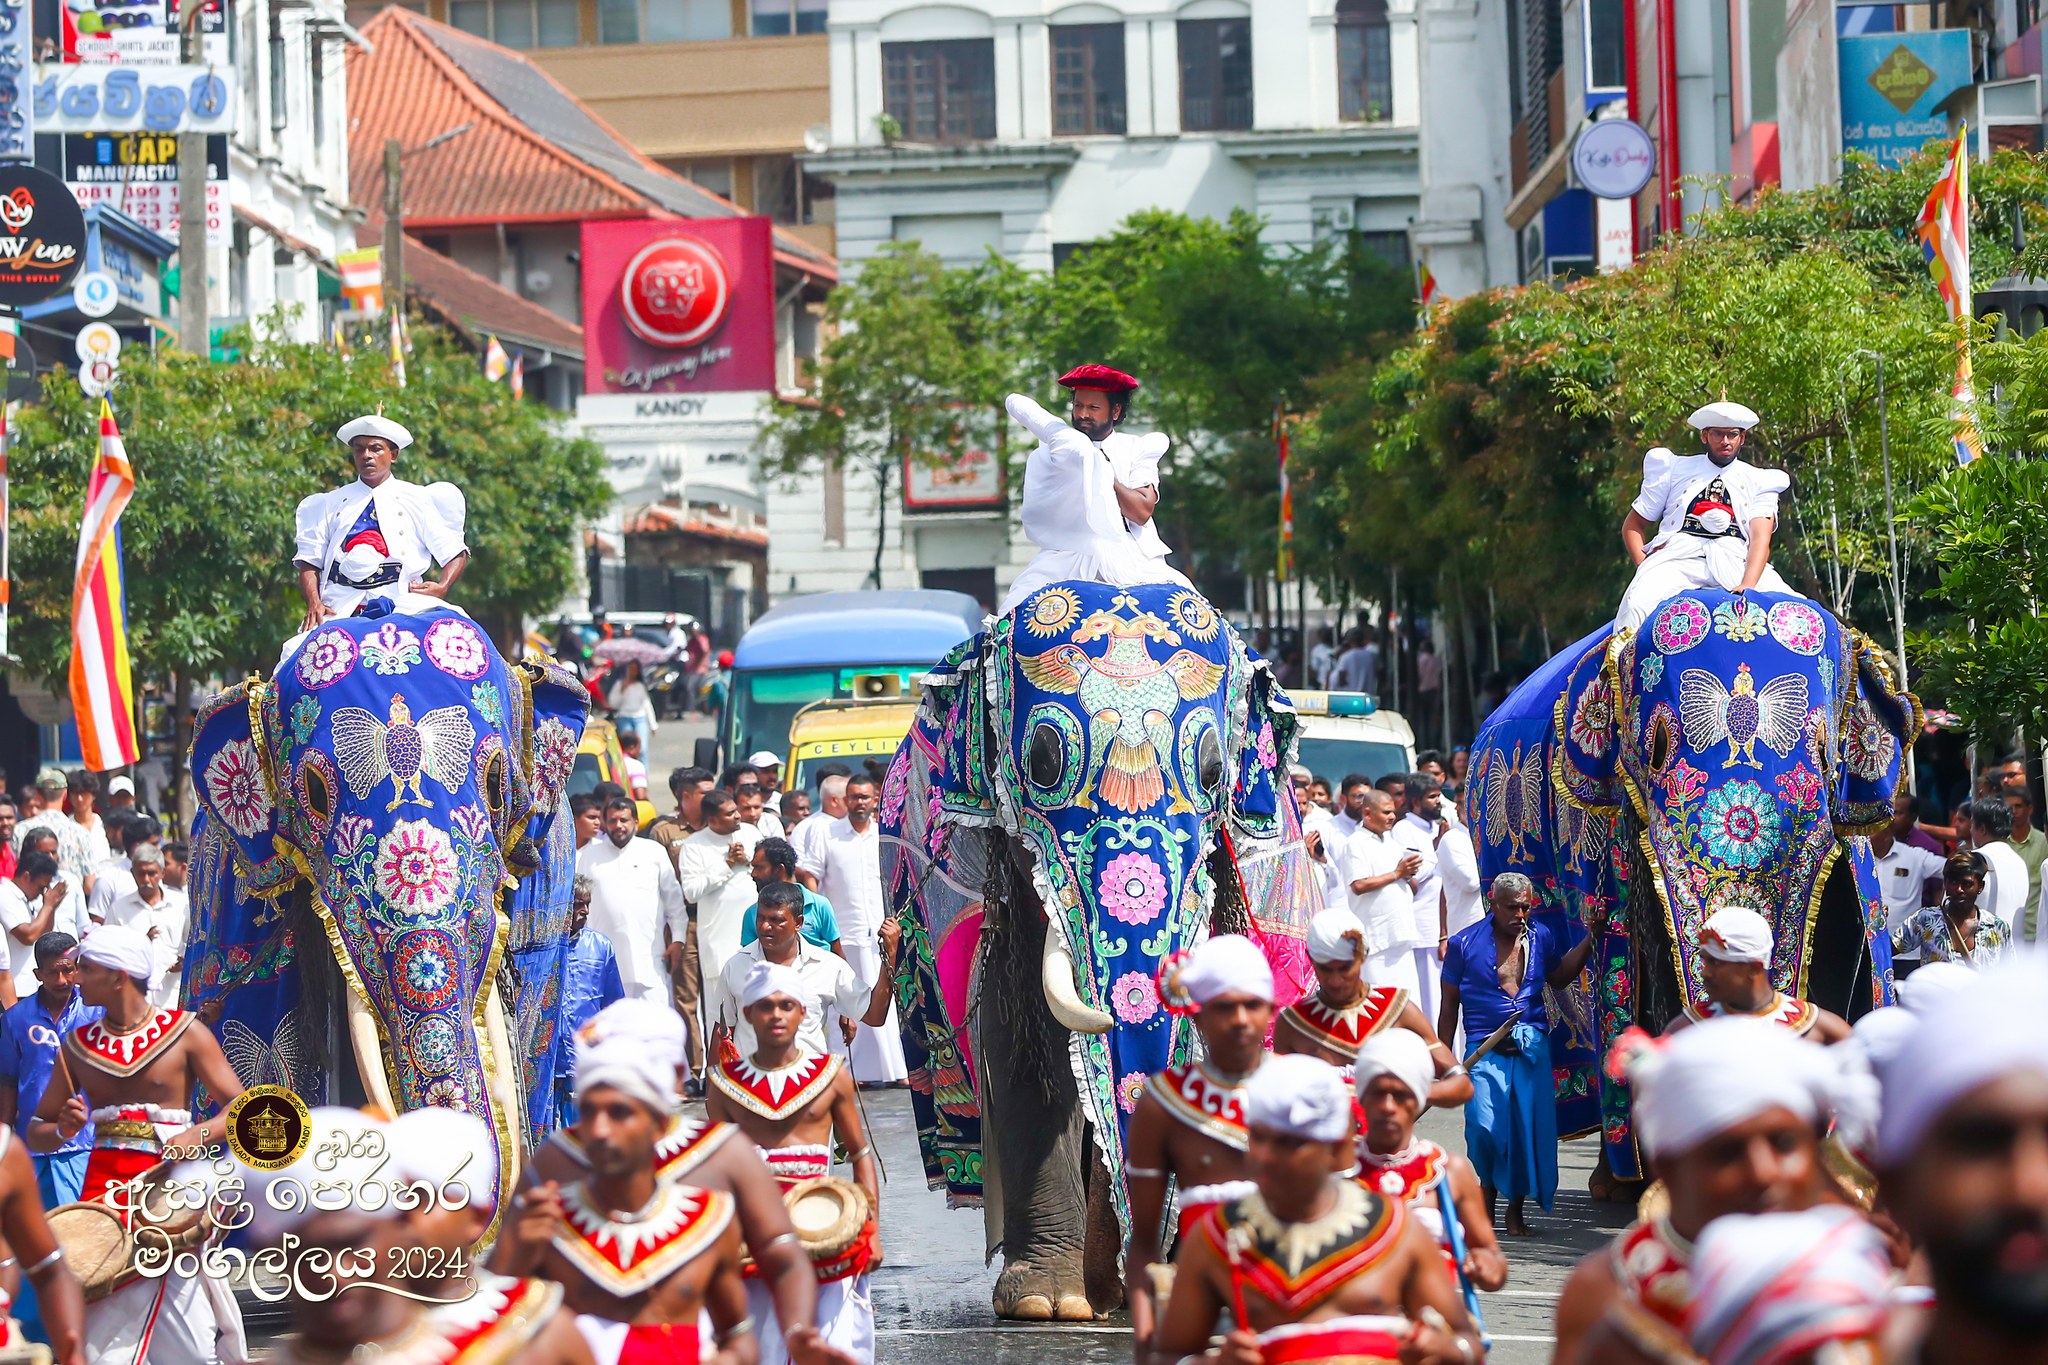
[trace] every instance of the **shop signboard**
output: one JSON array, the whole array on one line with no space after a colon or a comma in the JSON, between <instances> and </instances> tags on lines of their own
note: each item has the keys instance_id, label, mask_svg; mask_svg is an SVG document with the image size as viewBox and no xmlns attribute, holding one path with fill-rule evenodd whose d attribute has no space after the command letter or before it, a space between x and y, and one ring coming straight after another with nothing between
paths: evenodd
<instances>
[{"instance_id":1,"label":"shop signboard","mask_svg":"<svg viewBox=\"0 0 2048 1365\"><path fill-rule=\"evenodd\" d=\"M1927 141L1948 137L1950 128L1940 106L1956 91L1972 83L1971 31L1955 29L1845 36L1837 39L1843 149L1865 152L1883 166L1896 167L1918 153Z\"/></svg>"},{"instance_id":2,"label":"shop signboard","mask_svg":"<svg viewBox=\"0 0 2048 1365\"><path fill-rule=\"evenodd\" d=\"M769 391L775 383L774 273L770 222L765 216L725 219L586 222L582 229L583 314L587 355L587 394Z\"/></svg>"}]
</instances>

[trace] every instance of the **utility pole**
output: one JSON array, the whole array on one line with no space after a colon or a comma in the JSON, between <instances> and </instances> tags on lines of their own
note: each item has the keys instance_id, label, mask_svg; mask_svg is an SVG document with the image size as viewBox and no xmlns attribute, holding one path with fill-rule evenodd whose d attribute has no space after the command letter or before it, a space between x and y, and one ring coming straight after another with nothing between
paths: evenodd
<instances>
[{"instance_id":1,"label":"utility pole","mask_svg":"<svg viewBox=\"0 0 2048 1365\"><path fill-rule=\"evenodd\" d=\"M403 309L403 233L402 148L398 138L387 138L384 149L384 218L381 263L384 282L384 301L387 308Z\"/></svg>"},{"instance_id":2,"label":"utility pole","mask_svg":"<svg viewBox=\"0 0 2048 1365\"><path fill-rule=\"evenodd\" d=\"M210 353L208 278L207 189L208 181L207 134L187 131L178 135L179 237L179 343L187 351L204 356ZM184 0L180 16L184 62L198 64L204 61L203 17L207 0Z\"/></svg>"}]
</instances>

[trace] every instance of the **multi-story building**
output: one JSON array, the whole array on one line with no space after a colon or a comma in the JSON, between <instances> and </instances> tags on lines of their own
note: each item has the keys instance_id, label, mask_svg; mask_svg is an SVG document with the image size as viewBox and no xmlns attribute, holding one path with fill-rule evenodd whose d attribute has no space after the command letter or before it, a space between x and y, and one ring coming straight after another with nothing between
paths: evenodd
<instances>
[{"instance_id":1,"label":"multi-story building","mask_svg":"<svg viewBox=\"0 0 2048 1365\"><path fill-rule=\"evenodd\" d=\"M1222 219L1240 208L1261 216L1270 242L1306 246L1329 234L1353 234L1404 266L1419 201L1418 144L1421 74L1414 0L1099 0L1079 4L1061 0L832 0L827 28L831 58L830 146L804 159L806 172L834 186L838 256L849 271L892 241L919 241L951 263L973 263L990 250L1029 269L1054 270L1075 247L1116 229L1132 212L1155 207ZM885 518L873 483L828 471L770 488L770 586L776 594L850 585L870 576L878 524L885 526L880 586L960 587L992 605L1030 554L999 481L891 481Z\"/></svg>"},{"instance_id":2,"label":"multi-story building","mask_svg":"<svg viewBox=\"0 0 2048 1365\"><path fill-rule=\"evenodd\" d=\"M831 184L803 173L799 159L810 144L822 145L829 112L825 0L403 0L405 7L527 56L642 153L748 211L760 214L827 253L833 252Z\"/></svg>"}]
</instances>

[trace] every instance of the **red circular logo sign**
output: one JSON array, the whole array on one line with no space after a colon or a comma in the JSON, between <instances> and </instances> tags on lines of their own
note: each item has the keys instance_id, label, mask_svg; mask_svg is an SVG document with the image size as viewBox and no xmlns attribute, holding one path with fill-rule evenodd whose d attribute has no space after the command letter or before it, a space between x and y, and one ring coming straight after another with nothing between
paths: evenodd
<instances>
[{"instance_id":1,"label":"red circular logo sign","mask_svg":"<svg viewBox=\"0 0 2048 1365\"><path fill-rule=\"evenodd\" d=\"M715 331L725 319L731 296L729 277L721 256L708 244L693 237L664 237L644 245L627 263L621 283L621 296L626 326L641 340L661 347L684 347L695 343Z\"/></svg>"}]
</instances>

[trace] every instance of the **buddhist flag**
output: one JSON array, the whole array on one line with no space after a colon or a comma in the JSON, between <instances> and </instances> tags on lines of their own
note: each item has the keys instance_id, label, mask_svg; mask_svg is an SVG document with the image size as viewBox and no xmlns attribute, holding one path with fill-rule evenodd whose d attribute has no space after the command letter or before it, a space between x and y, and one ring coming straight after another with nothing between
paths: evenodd
<instances>
[{"instance_id":1,"label":"buddhist flag","mask_svg":"<svg viewBox=\"0 0 2048 1365\"><path fill-rule=\"evenodd\" d=\"M337 253L335 257L341 294L348 308L356 312L373 313L382 308L384 286L380 247L371 247Z\"/></svg>"},{"instance_id":2,"label":"buddhist flag","mask_svg":"<svg viewBox=\"0 0 2048 1365\"><path fill-rule=\"evenodd\" d=\"M406 376L405 353L408 348L405 344L400 310L394 307L390 312L390 372L393 382L400 388L406 387Z\"/></svg>"},{"instance_id":3,"label":"buddhist flag","mask_svg":"<svg viewBox=\"0 0 2048 1365\"><path fill-rule=\"evenodd\" d=\"M74 587L73 644L69 681L84 766L98 772L135 763L141 759L135 732L132 670L127 640L119 522L134 492L134 476L110 407L103 398L100 419L100 451L88 485L78 547Z\"/></svg>"},{"instance_id":4,"label":"buddhist flag","mask_svg":"<svg viewBox=\"0 0 2048 1365\"><path fill-rule=\"evenodd\" d=\"M487 381L497 382L507 377L510 372L510 361L507 354L495 335L489 335L484 353L483 372Z\"/></svg>"},{"instance_id":5,"label":"buddhist flag","mask_svg":"<svg viewBox=\"0 0 2048 1365\"><path fill-rule=\"evenodd\" d=\"M510 391L515 401L523 398L524 390L524 368L523 353L513 358L510 373Z\"/></svg>"},{"instance_id":6,"label":"buddhist flag","mask_svg":"<svg viewBox=\"0 0 2048 1365\"><path fill-rule=\"evenodd\" d=\"M1932 277L1951 320L1967 325L1973 314L1969 237L1968 130L1966 126L1958 133L1945 169L1932 188L1915 224ZM1974 417L1974 400L1968 332L1961 331L1955 382L1952 389L1952 417L1956 425L1953 441L1958 464L1967 464L1982 454L1982 442Z\"/></svg>"},{"instance_id":7,"label":"buddhist flag","mask_svg":"<svg viewBox=\"0 0 2048 1365\"><path fill-rule=\"evenodd\" d=\"M1419 269L1419 287L1420 293L1419 302L1425 309L1437 297L1439 289L1436 279L1425 262Z\"/></svg>"}]
</instances>

